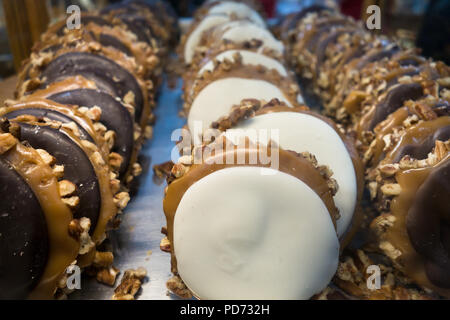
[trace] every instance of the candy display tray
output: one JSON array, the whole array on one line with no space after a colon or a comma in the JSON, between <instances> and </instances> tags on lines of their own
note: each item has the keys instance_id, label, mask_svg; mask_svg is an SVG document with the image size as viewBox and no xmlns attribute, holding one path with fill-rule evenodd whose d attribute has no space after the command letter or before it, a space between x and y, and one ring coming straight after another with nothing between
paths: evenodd
<instances>
[{"instance_id":1,"label":"candy display tray","mask_svg":"<svg viewBox=\"0 0 450 320\"><path fill-rule=\"evenodd\" d=\"M160 241L164 236L161 232L161 228L166 225L162 204L166 182L156 177L152 171L153 166L170 160L175 143L170 139L173 131L184 126L186 120L178 115L182 105L182 80L178 79L175 88L170 88L166 79L163 84L160 91L155 112L157 117L153 132L153 138L143 146L140 156L140 162L143 167L143 172L139 180L138 187L129 204L122 216L122 222L119 229L111 232L109 236L115 257L114 266L121 270L114 287L99 283L96 279L86 275L82 275L81 290L77 290L69 295L69 299L90 300L110 300L114 292L114 288L120 283L124 270L144 267L148 274L137 297L139 299L163 300L178 299L175 295L168 293L165 282L172 276L170 270L170 254L160 250ZM13 77L0 82L0 97L1 101L12 98L17 78ZM309 95L305 93L305 99L309 105L316 105Z\"/></svg>"},{"instance_id":2,"label":"candy display tray","mask_svg":"<svg viewBox=\"0 0 450 320\"><path fill-rule=\"evenodd\" d=\"M137 190L122 216L122 222L119 229L110 232L110 238L115 258L114 266L119 268L121 272L117 278L115 286L119 284L124 271L128 269L135 269L139 267L144 267L148 274L137 297L139 299L177 299L174 295L167 293L166 282L171 276L170 269L170 254L160 250L160 241L164 236L161 232L161 228L166 225L162 205L164 190L166 182L154 176L152 166L170 160L172 150L176 144L171 139L172 131L184 125L185 120L177 115L182 105L181 94L181 80L178 80L177 86L171 90L165 80L161 89L156 110L157 119L154 128L153 138L146 143L141 151L140 162L143 167L143 172L140 178ZM115 288L97 282L96 279L83 275L80 289L70 295L68 299L111 299Z\"/></svg>"}]
</instances>

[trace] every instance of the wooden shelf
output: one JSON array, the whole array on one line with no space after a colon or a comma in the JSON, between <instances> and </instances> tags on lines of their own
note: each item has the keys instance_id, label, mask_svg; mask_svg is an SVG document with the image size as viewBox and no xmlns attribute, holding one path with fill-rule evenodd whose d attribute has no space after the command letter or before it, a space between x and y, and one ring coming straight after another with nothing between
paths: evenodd
<instances>
[{"instance_id":1,"label":"wooden shelf","mask_svg":"<svg viewBox=\"0 0 450 320\"><path fill-rule=\"evenodd\" d=\"M13 76L9 78L8 78L3 81L0 82L0 105L3 106L3 104L4 100L9 99L13 99L14 97L14 93L18 80L17 76Z\"/></svg>"}]
</instances>

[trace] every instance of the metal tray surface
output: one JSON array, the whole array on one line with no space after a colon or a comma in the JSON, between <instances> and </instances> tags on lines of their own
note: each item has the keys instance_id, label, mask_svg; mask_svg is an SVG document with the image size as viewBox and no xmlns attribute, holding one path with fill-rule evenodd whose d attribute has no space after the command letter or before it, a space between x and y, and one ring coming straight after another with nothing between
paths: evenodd
<instances>
[{"instance_id":1,"label":"metal tray surface","mask_svg":"<svg viewBox=\"0 0 450 320\"><path fill-rule=\"evenodd\" d=\"M159 246L162 238L161 229L166 224L162 206L163 193L166 183L154 176L152 166L170 160L171 152L175 145L171 140L172 130L183 127L185 120L177 115L182 105L181 94L181 80L178 80L176 88L170 89L165 80L161 90L156 110L156 121L153 138L144 145L141 154L143 169L143 173L140 178L139 187L122 216L122 222L119 229L111 232L110 237L115 258L114 265L122 271L115 282L117 287L125 270L143 267L147 270L148 275L137 298L142 299L177 299L174 295L168 294L165 283L171 277L170 266L170 254L160 250ZM97 282L94 278L83 276L81 284L81 289L71 294L68 299L111 299L115 288Z\"/></svg>"}]
</instances>

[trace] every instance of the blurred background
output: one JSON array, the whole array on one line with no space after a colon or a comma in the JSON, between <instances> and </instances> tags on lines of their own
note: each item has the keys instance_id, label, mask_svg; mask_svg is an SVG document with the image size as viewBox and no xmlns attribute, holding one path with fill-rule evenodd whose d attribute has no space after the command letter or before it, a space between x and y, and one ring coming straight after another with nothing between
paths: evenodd
<instances>
[{"instance_id":1,"label":"blurred background","mask_svg":"<svg viewBox=\"0 0 450 320\"><path fill-rule=\"evenodd\" d=\"M382 15L381 30L377 32L400 38L403 44L409 46L415 45L421 48L424 56L430 57L450 63L450 0L309 0L261 0L268 17L276 21L282 20L284 16L311 4L331 1L337 4L343 13L357 19L366 18L366 8L370 5L380 5ZM9 77L21 65L17 55L26 57L29 52L29 47L38 38L42 28L49 23L65 15L66 8L72 4L79 5L82 10L95 10L120 0L0 0L0 80ZM189 17L203 1L199 0L166 0L173 5L180 17Z\"/></svg>"}]
</instances>

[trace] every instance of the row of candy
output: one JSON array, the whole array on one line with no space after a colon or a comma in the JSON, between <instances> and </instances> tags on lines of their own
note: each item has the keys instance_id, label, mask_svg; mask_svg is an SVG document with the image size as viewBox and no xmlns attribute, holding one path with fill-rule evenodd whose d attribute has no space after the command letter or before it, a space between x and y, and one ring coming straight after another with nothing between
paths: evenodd
<instances>
[{"instance_id":1,"label":"row of candy","mask_svg":"<svg viewBox=\"0 0 450 320\"><path fill-rule=\"evenodd\" d=\"M447 199L450 195L450 70L444 63L430 60L420 56L417 49L403 49L395 42L385 37L368 32L360 23L324 6L312 6L287 18L281 28L281 35L287 47L288 59L309 90L319 97L322 102L326 113L335 119L347 133L357 139L357 148L366 167L365 176L366 185L378 213L371 224L377 250L389 258L396 269L406 276L405 284L412 281L423 288L448 297L450 293L450 207Z\"/></svg>"},{"instance_id":2,"label":"row of candy","mask_svg":"<svg viewBox=\"0 0 450 320\"><path fill-rule=\"evenodd\" d=\"M178 143L182 155L171 171L164 201L168 238L164 249L170 247L173 277L167 283L168 288L179 296L206 299L309 299L327 286L336 272L340 251L351 239L358 225L358 214L363 182L363 168L351 140L329 119L309 110L303 103L303 98L294 76L287 66L284 45L272 35L257 4L251 1L207 1L197 12L187 33L182 36L178 52L186 67L184 74L184 105L182 113L187 119L185 134Z\"/></svg>"},{"instance_id":3,"label":"row of candy","mask_svg":"<svg viewBox=\"0 0 450 320\"><path fill-rule=\"evenodd\" d=\"M67 266L76 265L103 282L112 286L119 271L113 265L113 254L103 245L108 229L119 227L120 219L118 213L122 212L130 199L129 192L130 183L142 170L137 160L142 144L152 136L153 113L158 87L161 83L162 71L170 49L177 40L177 20L170 9L161 1L144 2L127 0L96 12L82 13L79 26L71 29L64 19L54 24L44 33L20 71L15 100L7 100L0 109L1 124L0 173L2 187L0 238L0 298L62 298L72 290L67 287Z\"/></svg>"}]
</instances>

